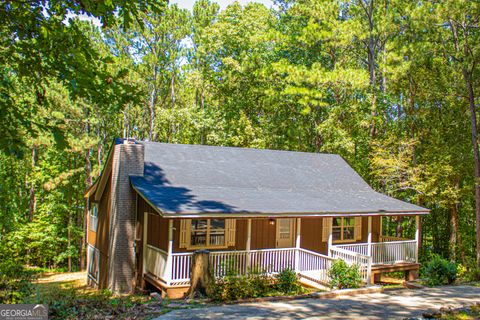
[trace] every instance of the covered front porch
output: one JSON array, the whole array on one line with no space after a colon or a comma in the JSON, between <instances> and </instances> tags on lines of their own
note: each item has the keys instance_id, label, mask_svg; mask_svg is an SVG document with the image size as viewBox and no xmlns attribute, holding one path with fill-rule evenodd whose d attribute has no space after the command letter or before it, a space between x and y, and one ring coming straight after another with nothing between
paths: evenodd
<instances>
[{"instance_id":1,"label":"covered front porch","mask_svg":"<svg viewBox=\"0 0 480 320\"><path fill-rule=\"evenodd\" d=\"M215 277L221 277L233 272L239 275L244 275L250 272L263 272L269 274L274 274L288 268L296 271L302 280L321 285L329 285L328 271L333 261L340 258L349 264L358 264L364 282L368 285L374 282L375 275L385 271L407 271L412 278L418 268L418 252L420 221L420 216L412 216L415 221L416 228L414 240L383 235L381 225L381 216L364 216L356 223L336 217L319 217L321 225L321 234L312 232L307 226L311 226L313 222L312 218L285 218L235 219L236 233L234 246L227 246L230 230L226 222L223 230L209 230L210 241L216 244L225 242L226 248L214 247L208 248L210 266ZM187 246L182 250L177 242L187 241L184 238L191 238L195 231L189 222L189 233L182 232L182 222L166 219L165 230L168 234L168 245L163 249L152 243L144 242L143 251L143 276L146 281L168 291L176 288L178 296L188 288L190 281L190 265L195 246ZM268 227L275 230L274 248L258 248L259 238L268 236ZM319 243L318 249L325 245L326 250L311 250L312 246L306 240L312 238ZM153 229L146 227L144 231L144 240L149 238L148 231ZM354 226L360 223L366 226L365 230L361 231ZM380 219L380 223L374 224L373 218ZM267 230L258 229L261 224ZM144 221L149 221L147 213ZM301 244L303 238L305 245Z\"/></svg>"}]
</instances>

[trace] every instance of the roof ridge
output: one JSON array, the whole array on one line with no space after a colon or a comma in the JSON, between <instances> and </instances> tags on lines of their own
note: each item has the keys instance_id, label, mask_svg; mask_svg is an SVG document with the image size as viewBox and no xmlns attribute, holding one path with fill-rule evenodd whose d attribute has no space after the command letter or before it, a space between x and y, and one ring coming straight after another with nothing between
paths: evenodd
<instances>
[{"instance_id":1,"label":"roof ridge","mask_svg":"<svg viewBox=\"0 0 480 320\"><path fill-rule=\"evenodd\" d=\"M306 154L317 155L334 156L339 157L343 159L343 157L338 154L332 153L314 152L304 151L284 150L280 149L256 148L247 147L227 146L208 145L196 144L169 143L161 142L148 141L138 141L138 143L145 144L167 145L170 146L182 146L192 148L207 148L230 149L237 150L260 151L266 151L283 153Z\"/></svg>"}]
</instances>

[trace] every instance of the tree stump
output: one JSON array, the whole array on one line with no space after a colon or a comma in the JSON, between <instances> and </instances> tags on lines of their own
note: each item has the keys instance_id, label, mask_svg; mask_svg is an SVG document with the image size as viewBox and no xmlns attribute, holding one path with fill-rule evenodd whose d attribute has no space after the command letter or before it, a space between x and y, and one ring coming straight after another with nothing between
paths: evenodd
<instances>
[{"instance_id":1,"label":"tree stump","mask_svg":"<svg viewBox=\"0 0 480 320\"><path fill-rule=\"evenodd\" d=\"M213 283L214 280L211 271L209 261L209 250L199 250L194 252L191 259L190 272L190 288L185 296L190 299L204 297L208 296L210 287Z\"/></svg>"}]
</instances>

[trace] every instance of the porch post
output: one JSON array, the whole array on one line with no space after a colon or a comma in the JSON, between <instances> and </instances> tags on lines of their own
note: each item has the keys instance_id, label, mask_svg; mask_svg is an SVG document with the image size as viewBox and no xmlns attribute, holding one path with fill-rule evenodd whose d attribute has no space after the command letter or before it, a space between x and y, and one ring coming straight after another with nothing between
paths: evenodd
<instances>
[{"instance_id":1,"label":"porch post","mask_svg":"<svg viewBox=\"0 0 480 320\"><path fill-rule=\"evenodd\" d=\"M147 240L148 232L148 212L144 212L143 222L143 226L142 251L142 280L144 274L147 273L147 244L148 238ZM143 284L143 279L142 282Z\"/></svg>"},{"instance_id":2,"label":"porch post","mask_svg":"<svg viewBox=\"0 0 480 320\"><path fill-rule=\"evenodd\" d=\"M172 276L172 265L173 255L172 257L173 249L173 219L169 219L168 224L168 243L167 256L164 275L164 278L167 283L167 285L170 285L171 280Z\"/></svg>"},{"instance_id":3,"label":"porch post","mask_svg":"<svg viewBox=\"0 0 480 320\"><path fill-rule=\"evenodd\" d=\"M367 251L367 255L370 256L372 255L372 217L370 216L368 216L368 229L367 244L368 242Z\"/></svg>"},{"instance_id":4,"label":"porch post","mask_svg":"<svg viewBox=\"0 0 480 320\"><path fill-rule=\"evenodd\" d=\"M327 244L327 254L330 258L331 256L331 254L330 249L332 248L333 240L332 229L333 231L333 223L332 221L329 225L328 237ZM333 219L332 217L331 219Z\"/></svg>"},{"instance_id":5,"label":"porch post","mask_svg":"<svg viewBox=\"0 0 480 320\"><path fill-rule=\"evenodd\" d=\"M296 221L296 234L295 249L296 247L295 254L295 271L298 272L299 272L299 265L300 251L299 251L301 244L301 218L297 218Z\"/></svg>"},{"instance_id":6,"label":"porch post","mask_svg":"<svg viewBox=\"0 0 480 320\"><path fill-rule=\"evenodd\" d=\"M371 285L371 278L372 258L372 217L368 215L368 227L367 246L367 254L368 258L367 269L367 285Z\"/></svg>"},{"instance_id":7,"label":"porch post","mask_svg":"<svg viewBox=\"0 0 480 320\"><path fill-rule=\"evenodd\" d=\"M380 216L380 223L379 238L379 242L383 242L383 216Z\"/></svg>"},{"instance_id":8,"label":"porch post","mask_svg":"<svg viewBox=\"0 0 480 320\"><path fill-rule=\"evenodd\" d=\"M248 219L247 222L247 230L246 249L246 273L248 273L251 265L251 223L251 219Z\"/></svg>"},{"instance_id":9,"label":"porch post","mask_svg":"<svg viewBox=\"0 0 480 320\"><path fill-rule=\"evenodd\" d=\"M417 264L418 262L418 254L420 246L419 240L420 238L420 215L416 215L415 218L416 231L415 234L416 247L415 254L415 260Z\"/></svg>"}]
</instances>

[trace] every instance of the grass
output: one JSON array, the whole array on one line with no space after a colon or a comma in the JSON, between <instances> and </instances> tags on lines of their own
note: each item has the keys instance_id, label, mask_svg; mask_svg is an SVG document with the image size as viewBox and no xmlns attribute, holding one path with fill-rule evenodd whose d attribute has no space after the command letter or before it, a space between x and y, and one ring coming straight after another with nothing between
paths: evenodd
<instances>
[{"instance_id":1,"label":"grass","mask_svg":"<svg viewBox=\"0 0 480 320\"><path fill-rule=\"evenodd\" d=\"M48 304L50 319L96 319L110 317L117 319L148 319L167 312L171 309L165 306L169 302L166 300L161 302L146 295L128 294L130 295L114 295L107 290L95 290L86 285L86 272L75 272L73 273L46 273L39 277L35 284L35 294L28 303L39 303Z\"/></svg>"},{"instance_id":2,"label":"grass","mask_svg":"<svg viewBox=\"0 0 480 320\"><path fill-rule=\"evenodd\" d=\"M480 319L480 304L478 304L467 308L463 308L458 310L454 310L443 313L441 315L438 319L451 320L471 320Z\"/></svg>"}]
</instances>

